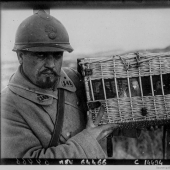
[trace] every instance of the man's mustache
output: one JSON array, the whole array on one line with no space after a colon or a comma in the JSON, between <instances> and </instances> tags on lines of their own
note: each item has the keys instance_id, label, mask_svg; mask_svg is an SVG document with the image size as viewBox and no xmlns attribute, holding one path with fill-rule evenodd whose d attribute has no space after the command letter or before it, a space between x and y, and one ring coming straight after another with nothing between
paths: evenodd
<instances>
[{"instance_id":1,"label":"man's mustache","mask_svg":"<svg viewBox=\"0 0 170 170\"><path fill-rule=\"evenodd\" d=\"M46 69L38 73L41 74L54 74L56 76L60 77L60 75L59 75L54 71L56 70L50 69Z\"/></svg>"}]
</instances>

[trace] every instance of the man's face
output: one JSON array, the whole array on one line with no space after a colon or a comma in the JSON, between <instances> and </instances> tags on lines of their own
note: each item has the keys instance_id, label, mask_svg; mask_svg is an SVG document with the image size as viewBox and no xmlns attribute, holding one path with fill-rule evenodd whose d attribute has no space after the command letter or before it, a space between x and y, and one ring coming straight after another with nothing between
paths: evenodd
<instances>
[{"instance_id":1,"label":"man's face","mask_svg":"<svg viewBox=\"0 0 170 170\"><path fill-rule=\"evenodd\" d=\"M23 72L32 83L42 88L48 89L49 88L53 87L56 81L58 83L59 81L61 69L63 58L63 52L23 52L25 53L20 52L19 56L18 54L19 60L22 60L22 64Z\"/></svg>"}]
</instances>

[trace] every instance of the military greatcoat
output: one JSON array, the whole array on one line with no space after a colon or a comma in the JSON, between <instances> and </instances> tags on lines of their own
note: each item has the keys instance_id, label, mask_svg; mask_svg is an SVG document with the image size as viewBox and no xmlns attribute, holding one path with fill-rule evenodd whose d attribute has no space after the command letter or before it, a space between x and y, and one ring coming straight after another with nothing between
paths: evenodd
<instances>
[{"instance_id":1,"label":"military greatcoat","mask_svg":"<svg viewBox=\"0 0 170 170\"><path fill-rule=\"evenodd\" d=\"M20 66L17 71L11 78L7 87L2 91L1 98L1 132L1 154L2 158L106 158L106 155L97 140L90 135L85 129L86 121L86 113L82 106L82 104L78 98L76 94L76 87L73 82L62 68L61 72L61 76L59 85L55 89L54 91L46 90L39 88L27 80L21 73ZM62 130L60 137L60 145L53 147L48 147L54 128L55 121L57 113L58 93L58 88L63 88L65 91L65 109L63 125Z\"/></svg>"}]
</instances>

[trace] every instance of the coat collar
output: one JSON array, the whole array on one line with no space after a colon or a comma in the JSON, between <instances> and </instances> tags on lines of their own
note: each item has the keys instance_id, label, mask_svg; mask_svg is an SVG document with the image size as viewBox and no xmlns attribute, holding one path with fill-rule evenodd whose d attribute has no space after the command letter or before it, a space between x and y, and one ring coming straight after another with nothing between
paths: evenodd
<instances>
[{"instance_id":1,"label":"coat collar","mask_svg":"<svg viewBox=\"0 0 170 170\"><path fill-rule=\"evenodd\" d=\"M76 90L76 88L73 82L72 81L64 71L65 70L61 69L61 75L60 80L58 86L56 86L55 90L50 90L42 89L36 86L29 81L22 75L20 69L22 68L20 67L19 67L16 73L11 76L13 77L10 78L8 86L10 89L11 90L18 95L23 97L36 103L43 105L47 105L52 104L53 98L59 99L58 98L58 88L61 88L71 92L75 92Z\"/></svg>"}]
</instances>

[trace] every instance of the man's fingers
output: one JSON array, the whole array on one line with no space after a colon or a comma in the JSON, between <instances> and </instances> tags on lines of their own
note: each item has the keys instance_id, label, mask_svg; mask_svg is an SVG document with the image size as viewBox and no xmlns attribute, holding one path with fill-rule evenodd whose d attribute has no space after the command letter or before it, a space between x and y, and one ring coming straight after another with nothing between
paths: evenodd
<instances>
[{"instance_id":1,"label":"man's fingers","mask_svg":"<svg viewBox=\"0 0 170 170\"><path fill-rule=\"evenodd\" d=\"M155 126L151 126L147 128L149 131L153 131L158 130L159 127L156 125Z\"/></svg>"},{"instance_id":2,"label":"man's fingers","mask_svg":"<svg viewBox=\"0 0 170 170\"><path fill-rule=\"evenodd\" d=\"M92 114L90 111L87 111L88 121L86 127L95 127L93 123Z\"/></svg>"},{"instance_id":3,"label":"man's fingers","mask_svg":"<svg viewBox=\"0 0 170 170\"><path fill-rule=\"evenodd\" d=\"M101 105L98 115L94 123L96 125L98 125L100 122L103 116L105 108L103 108L105 107Z\"/></svg>"},{"instance_id":4,"label":"man's fingers","mask_svg":"<svg viewBox=\"0 0 170 170\"><path fill-rule=\"evenodd\" d=\"M113 130L118 128L120 126L117 124L110 123L108 124L99 126L99 129L102 131L112 130L113 132Z\"/></svg>"},{"instance_id":5,"label":"man's fingers","mask_svg":"<svg viewBox=\"0 0 170 170\"><path fill-rule=\"evenodd\" d=\"M106 124L108 125L104 125L97 127L100 128L101 134L100 132L101 136L100 134L100 139L99 140L103 138L105 138L109 136L113 131L113 130L118 128L120 126L117 124Z\"/></svg>"},{"instance_id":6,"label":"man's fingers","mask_svg":"<svg viewBox=\"0 0 170 170\"><path fill-rule=\"evenodd\" d=\"M112 132L112 130L108 130L102 133L101 134L100 139L102 139L108 137Z\"/></svg>"}]
</instances>

